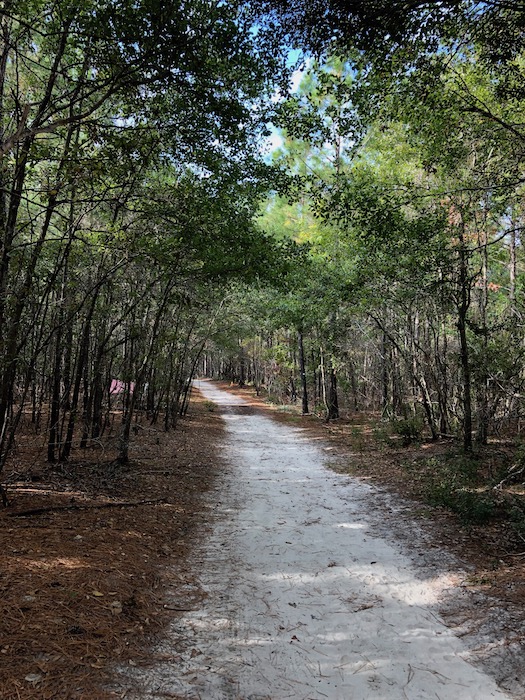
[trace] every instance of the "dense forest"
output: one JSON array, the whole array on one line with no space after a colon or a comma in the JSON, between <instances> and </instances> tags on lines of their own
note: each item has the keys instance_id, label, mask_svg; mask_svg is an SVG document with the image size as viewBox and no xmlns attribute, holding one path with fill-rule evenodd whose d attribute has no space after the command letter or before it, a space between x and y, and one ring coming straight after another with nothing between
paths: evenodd
<instances>
[{"instance_id":1,"label":"dense forest","mask_svg":"<svg viewBox=\"0 0 525 700\"><path fill-rule=\"evenodd\" d=\"M129 436L137 414L169 431L186 409L192 378L198 373L256 385L277 401L294 401L332 421L343 410L376 412L409 436L458 437L467 453L496 436L519 437L525 412L524 261L521 240L524 225L525 105L525 6L519 1L364 2L272 0L219 2L60 0L4 0L0 16L0 471L7 464L21 429L46 436L48 462L67 462L77 448L98 444L116 411L119 415L118 461L129 460Z\"/></svg>"}]
</instances>

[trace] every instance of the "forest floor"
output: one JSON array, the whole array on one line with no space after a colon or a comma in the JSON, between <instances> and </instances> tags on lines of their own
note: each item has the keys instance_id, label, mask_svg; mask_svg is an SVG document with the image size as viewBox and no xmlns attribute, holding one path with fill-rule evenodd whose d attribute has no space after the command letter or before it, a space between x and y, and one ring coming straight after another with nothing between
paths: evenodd
<instances>
[{"instance_id":1,"label":"forest floor","mask_svg":"<svg viewBox=\"0 0 525 700\"><path fill-rule=\"evenodd\" d=\"M119 697L107 689L113 668L155 661L151 649L163 635L171 619L203 595L188 564L193 541L207 532L205 496L221 467L218 445L223 432L222 419L201 399L195 395L189 415L181 420L175 431L168 433L145 424L136 426L131 446L131 462L124 467L114 463L117 425L97 449L78 451L67 465L50 465L45 462L45 435L34 436L29 429L20 438L5 477L11 506L0 511L2 539L0 593L0 699L8 700L80 698L91 700ZM183 602L165 596L167 590L180 592Z\"/></svg>"},{"instance_id":2,"label":"forest floor","mask_svg":"<svg viewBox=\"0 0 525 700\"><path fill-rule=\"evenodd\" d=\"M22 435L6 476L11 505L0 513L0 526L3 532L1 593L0 696L3 700L37 698L83 698L94 700L126 696L126 691L111 690L115 666L132 668L158 662L162 652L152 652L163 639L171 621L188 609L198 607L205 595L195 575L191 553L211 529L209 494L226 466L220 451L224 422L210 403L196 395L189 414L172 434L138 425L131 448L132 462L124 467L112 463L113 437L109 436L103 450L76 451L75 460L64 466L46 464L42 436ZM497 664L505 656L508 674L515 674L515 693L525 686L522 652L525 635L525 549L519 517L504 517L497 510L481 525L428 501L440 489L434 478L438 465L449 464L452 443L400 445L367 416L357 415L328 424L313 416L301 417L294 407L271 406L251 390L228 387L257 409L284 423L306 428L312 437L321 438L336 457L336 471L353 474L401 497L406 518L415 519L427 535L428 549L452 551L465 566L464 600L444 611L447 621L460 636L482 639L480 655ZM495 477L513 460L509 445L493 443L477 461L477 471ZM521 494L517 486L503 486L496 498L518 503Z\"/></svg>"}]
</instances>

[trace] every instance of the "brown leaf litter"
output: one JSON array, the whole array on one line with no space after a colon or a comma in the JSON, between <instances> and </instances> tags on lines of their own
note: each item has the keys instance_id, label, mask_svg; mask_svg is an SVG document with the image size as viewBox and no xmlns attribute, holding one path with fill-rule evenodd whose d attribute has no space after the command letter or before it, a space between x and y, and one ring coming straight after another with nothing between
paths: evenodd
<instances>
[{"instance_id":1,"label":"brown leaf litter","mask_svg":"<svg viewBox=\"0 0 525 700\"><path fill-rule=\"evenodd\" d=\"M200 399L193 402L191 412L171 434L144 424L131 447L132 462L122 467L112 462L112 436L108 437L104 452L78 450L70 463L60 466L46 464L40 435L36 440L29 430L21 438L7 474L10 507L0 511L0 525L3 531L2 574L0 581L1 628L0 645L0 697L4 700L86 698L97 700L119 696L108 689L112 666L126 664L135 665L151 662L151 647L162 635L171 618L199 601L201 594L187 560L193 540L206 532L206 508L202 503L221 463L215 447L222 430L221 419Z\"/></svg>"}]
</instances>

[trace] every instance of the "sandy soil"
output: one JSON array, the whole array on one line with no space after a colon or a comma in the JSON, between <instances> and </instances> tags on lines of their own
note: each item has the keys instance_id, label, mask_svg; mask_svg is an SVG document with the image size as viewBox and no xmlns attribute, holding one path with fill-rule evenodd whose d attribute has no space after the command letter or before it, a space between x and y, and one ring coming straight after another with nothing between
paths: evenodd
<instances>
[{"instance_id":1,"label":"sandy soil","mask_svg":"<svg viewBox=\"0 0 525 700\"><path fill-rule=\"evenodd\" d=\"M161 698L263 700L331 698L345 700L438 698L442 700L524 697L516 672L516 659L506 643L495 640L481 622L474 632L465 613L476 605L470 597L467 605L463 583L467 573L452 554L434 546L427 533L406 516L405 504L361 480L326 470L331 451L322 440L316 440L303 430L280 424L254 412L240 399L203 381L199 387L206 397L220 405L227 427L226 447L229 467L207 498L216 525L192 558L194 570L207 594L207 600L175 621L163 645L155 653L165 661L131 678L142 687L126 697Z\"/></svg>"}]
</instances>

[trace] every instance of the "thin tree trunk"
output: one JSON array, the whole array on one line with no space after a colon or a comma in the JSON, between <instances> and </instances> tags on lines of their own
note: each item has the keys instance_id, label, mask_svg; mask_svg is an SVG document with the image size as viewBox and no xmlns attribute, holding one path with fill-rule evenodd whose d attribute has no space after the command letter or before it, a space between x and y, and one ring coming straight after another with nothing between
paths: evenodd
<instances>
[{"instance_id":1,"label":"thin tree trunk","mask_svg":"<svg viewBox=\"0 0 525 700\"><path fill-rule=\"evenodd\" d=\"M515 312L516 290L517 264L517 233L516 228L513 224L509 239L509 298L511 310Z\"/></svg>"},{"instance_id":2,"label":"thin tree trunk","mask_svg":"<svg viewBox=\"0 0 525 700\"><path fill-rule=\"evenodd\" d=\"M95 301L93 300L92 306L84 324L79 351L74 383L70 405L69 418L67 428L66 436L61 449L60 457L60 461L68 461L71 452L74 432L78 410L78 405L82 380L89 353L89 336L91 325L91 317L94 309Z\"/></svg>"},{"instance_id":3,"label":"thin tree trunk","mask_svg":"<svg viewBox=\"0 0 525 700\"><path fill-rule=\"evenodd\" d=\"M478 423L476 437L476 441L482 445L486 445L488 441L489 427L488 373L486 364L488 357L488 337L487 318L488 296L488 235L485 228L483 231L483 239L480 246L482 258L482 286L480 292L479 310L482 352L481 366L481 370L477 385L477 419Z\"/></svg>"},{"instance_id":4,"label":"thin tree trunk","mask_svg":"<svg viewBox=\"0 0 525 700\"><path fill-rule=\"evenodd\" d=\"M460 361L462 370L463 388L463 446L466 453L471 453L473 448L472 437L472 398L470 358L468 345L466 324L468 311L470 304L470 289L468 277L468 255L464 238L463 225L461 225L459 237L460 242L459 255L459 282L458 319L457 323L460 349Z\"/></svg>"},{"instance_id":5,"label":"thin tree trunk","mask_svg":"<svg viewBox=\"0 0 525 700\"><path fill-rule=\"evenodd\" d=\"M335 369L331 365L330 370L329 398L328 403L328 410L327 419L332 420L339 419L340 416L339 411L339 407L337 385L337 377Z\"/></svg>"},{"instance_id":6,"label":"thin tree trunk","mask_svg":"<svg viewBox=\"0 0 525 700\"><path fill-rule=\"evenodd\" d=\"M303 332L301 328L298 332L298 339L299 361L300 372L302 392L302 414L306 416L309 412L308 398L307 383L305 358Z\"/></svg>"},{"instance_id":7,"label":"thin tree trunk","mask_svg":"<svg viewBox=\"0 0 525 700\"><path fill-rule=\"evenodd\" d=\"M134 391L129 393L129 401L124 412L119 441L119 453L116 461L122 464L127 464L129 460L129 442L132 420L137 398L142 388L151 357L155 346L157 342L161 321L165 311L171 291L175 282L172 280L166 287L159 305L155 314L154 319L149 336L149 343L142 362L136 374ZM131 372L133 364L133 353L131 350L129 361L129 377L131 377Z\"/></svg>"},{"instance_id":8,"label":"thin tree trunk","mask_svg":"<svg viewBox=\"0 0 525 700\"><path fill-rule=\"evenodd\" d=\"M381 319L371 314L369 315L377 324L381 331L385 334L388 339L397 349L399 354L403 359L406 366L410 371L413 376L413 380L421 392L421 398L427 421L433 440L438 439L438 434L433 413L431 400L425 380L418 369L414 367L411 356L401 347L393 335L384 327Z\"/></svg>"},{"instance_id":9,"label":"thin tree trunk","mask_svg":"<svg viewBox=\"0 0 525 700\"><path fill-rule=\"evenodd\" d=\"M55 463L57 458L56 451L59 446L59 436L60 402L61 376L61 370L62 356L59 332L57 331L55 339L55 347L54 362L52 374L52 392L50 405L49 426L49 435L47 449L47 461L51 463Z\"/></svg>"}]
</instances>

